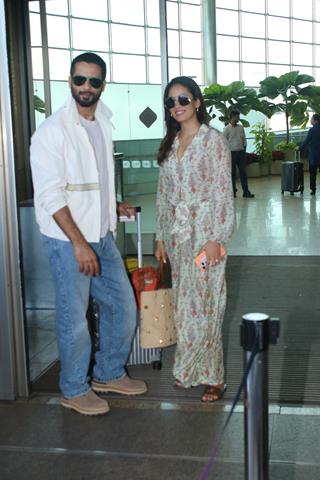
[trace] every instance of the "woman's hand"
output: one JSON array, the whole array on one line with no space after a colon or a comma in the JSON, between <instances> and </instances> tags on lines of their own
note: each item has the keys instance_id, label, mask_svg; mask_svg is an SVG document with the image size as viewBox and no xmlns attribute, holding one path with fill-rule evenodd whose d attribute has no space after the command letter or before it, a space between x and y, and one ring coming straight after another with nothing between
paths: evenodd
<instances>
[{"instance_id":1,"label":"woman's hand","mask_svg":"<svg viewBox=\"0 0 320 480\"><path fill-rule=\"evenodd\" d=\"M222 253L221 245L218 243L214 241L209 240L201 249L199 253L204 252L205 252L206 256L206 257L207 266L214 266L220 263L222 260L224 256Z\"/></svg>"},{"instance_id":2,"label":"woman's hand","mask_svg":"<svg viewBox=\"0 0 320 480\"><path fill-rule=\"evenodd\" d=\"M161 259L164 263L166 263L167 257L167 253L165 252L164 245L163 241L158 240L156 243L156 247L155 256L160 263Z\"/></svg>"}]
</instances>

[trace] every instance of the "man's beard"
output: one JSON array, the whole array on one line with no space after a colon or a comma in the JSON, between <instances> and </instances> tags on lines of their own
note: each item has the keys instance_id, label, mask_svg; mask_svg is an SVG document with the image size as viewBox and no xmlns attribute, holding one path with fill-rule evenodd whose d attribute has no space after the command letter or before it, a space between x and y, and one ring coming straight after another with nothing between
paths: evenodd
<instances>
[{"instance_id":1,"label":"man's beard","mask_svg":"<svg viewBox=\"0 0 320 480\"><path fill-rule=\"evenodd\" d=\"M86 92L79 92L81 93L76 92L72 85L71 88L71 92L74 99L81 107L90 107L96 104L101 96L102 90L98 91L98 93Z\"/></svg>"}]
</instances>

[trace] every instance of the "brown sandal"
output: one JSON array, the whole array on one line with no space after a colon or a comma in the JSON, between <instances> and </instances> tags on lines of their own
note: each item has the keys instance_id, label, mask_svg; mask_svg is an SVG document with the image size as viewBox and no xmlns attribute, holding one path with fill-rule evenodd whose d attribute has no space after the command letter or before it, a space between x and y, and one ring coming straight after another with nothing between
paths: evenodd
<instances>
[{"instance_id":1,"label":"brown sandal","mask_svg":"<svg viewBox=\"0 0 320 480\"><path fill-rule=\"evenodd\" d=\"M201 398L201 401L205 403L212 403L222 399L223 395L226 390L226 385L206 385L203 394Z\"/></svg>"}]
</instances>

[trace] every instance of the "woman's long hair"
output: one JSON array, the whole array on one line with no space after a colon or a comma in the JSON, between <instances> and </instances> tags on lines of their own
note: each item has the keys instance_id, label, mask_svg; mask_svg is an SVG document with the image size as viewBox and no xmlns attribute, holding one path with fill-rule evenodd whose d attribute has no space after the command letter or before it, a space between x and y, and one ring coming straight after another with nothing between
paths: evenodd
<instances>
[{"instance_id":1,"label":"woman's long hair","mask_svg":"<svg viewBox=\"0 0 320 480\"><path fill-rule=\"evenodd\" d=\"M196 113L198 120L201 124L208 124L209 121L207 112L204 104L204 100L200 89L197 83L189 77L183 76L176 77L171 80L166 87L164 94L164 101L168 98L168 94L171 87L178 84L184 86L192 96L194 100L199 99L200 105ZM181 126L171 115L169 109L165 108L165 122L167 127L166 134L160 145L157 158L159 166L165 161L172 146L175 137Z\"/></svg>"}]
</instances>

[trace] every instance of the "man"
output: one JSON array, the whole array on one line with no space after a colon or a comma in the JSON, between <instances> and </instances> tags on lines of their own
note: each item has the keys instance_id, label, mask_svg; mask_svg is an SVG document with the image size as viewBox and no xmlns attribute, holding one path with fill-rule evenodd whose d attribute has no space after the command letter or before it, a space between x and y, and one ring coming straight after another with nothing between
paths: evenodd
<instances>
[{"instance_id":1,"label":"man","mask_svg":"<svg viewBox=\"0 0 320 480\"><path fill-rule=\"evenodd\" d=\"M312 126L309 130L307 135L305 139L299 148L300 151L307 146L309 147L309 161L310 183L310 194L315 196L316 190L316 184L317 170L320 165L320 114L314 114L311 118L310 122Z\"/></svg>"},{"instance_id":2,"label":"man","mask_svg":"<svg viewBox=\"0 0 320 480\"><path fill-rule=\"evenodd\" d=\"M95 392L117 392L123 394L143 394L146 390L145 382L128 378L124 366L128 357L136 325L136 306L133 292L113 236L117 223L114 181L111 111L99 98L105 87L106 64L98 55L88 52L75 58L71 64L69 83L72 95L64 106L45 121L33 135L31 143L31 164L34 187L35 212L48 254L56 291L56 330L61 367L59 384L63 397L60 404L85 415L97 415L106 413L110 410L107 401L99 397ZM91 352L91 342L87 323L86 314L90 293L99 305L99 349L96 353L91 384L89 383L88 374ZM130 215L130 207L126 204L120 204L117 212L123 215Z\"/></svg>"},{"instance_id":3,"label":"man","mask_svg":"<svg viewBox=\"0 0 320 480\"><path fill-rule=\"evenodd\" d=\"M234 197L236 197L237 188L236 187L236 165L239 170L240 179L243 192L243 197L248 198L252 198L255 196L249 191L246 170L246 161L245 157L246 143L246 138L244 129L242 125L238 125L239 119L239 112L235 111L230 111L230 123L225 127L223 132L228 142L232 157L232 180Z\"/></svg>"}]
</instances>

